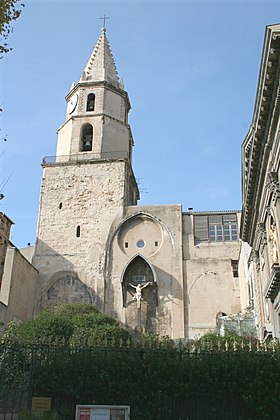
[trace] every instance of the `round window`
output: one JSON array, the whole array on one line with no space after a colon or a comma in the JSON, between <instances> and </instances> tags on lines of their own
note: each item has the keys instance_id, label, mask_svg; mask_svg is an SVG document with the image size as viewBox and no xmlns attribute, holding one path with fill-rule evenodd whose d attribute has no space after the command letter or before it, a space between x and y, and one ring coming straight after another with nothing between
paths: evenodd
<instances>
[{"instance_id":1,"label":"round window","mask_svg":"<svg viewBox=\"0 0 280 420\"><path fill-rule=\"evenodd\" d=\"M146 245L145 244L144 240L140 239L142 240L138 240L136 244L138 248L142 248Z\"/></svg>"}]
</instances>

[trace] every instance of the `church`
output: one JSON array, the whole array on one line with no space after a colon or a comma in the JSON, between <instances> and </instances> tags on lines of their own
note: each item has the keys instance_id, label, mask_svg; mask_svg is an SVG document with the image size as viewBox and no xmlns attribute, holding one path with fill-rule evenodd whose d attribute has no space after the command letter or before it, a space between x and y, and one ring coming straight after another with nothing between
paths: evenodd
<instances>
[{"instance_id":1,"label":"church","mask_svg":"<svg viewBox=\"0 0 280 420\"><path fill-rule=\"evenodd\" d=\"M241 264L239 235L241 220L241 210L197 212L190 208L184 212L181 205L138 206L139 190L133 170L133 151L134 141L129 123L130 100L123 83L119 77L106 33L106 28L102 28L101 33L78 82L72 85L66 97L66 119L58 129L56 155L44 158L42 164L43 170L38 219L37 238L35 246L19 250L8 240L12 222L7 215L0 213L0 256L1 260L0 285L0 319L4 326L11 320L21 320L33 318L44 306L61 303L87 303L93 305L99 310L119 320L120 324L133 331L151 333L176 339L191 339L199 337L209 331L216 331L220 319L244 312L248 307L252 308L251 296L248 292L248 276L242 265L249 254L243 251ZM242 240L247 241L245 232Z\"/></svg>"}]
</instances>

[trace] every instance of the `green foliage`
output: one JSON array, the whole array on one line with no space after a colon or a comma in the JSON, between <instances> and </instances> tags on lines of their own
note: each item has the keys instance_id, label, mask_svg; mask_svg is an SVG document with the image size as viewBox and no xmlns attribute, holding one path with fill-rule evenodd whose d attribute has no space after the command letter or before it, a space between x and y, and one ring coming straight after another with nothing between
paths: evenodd
<instances>
[{"instance_id":1,"label":"green foliage","mask_svg":"<svg viewBox=\"0 0 280 420\"><path fill-rule=\"evenodd\" d=\"M133 420L151 420L159 418L189 418L198 419L207 418L213 420L232 418L243 420L254 419L271 420L279 418L280 406L280 345L274 342L264 345L256 341L252 347L252 341L238 336L219 337L217 334L209 333L196 342L172 341L167 337L161 338L156 335L148 334L129 340L122 339L121 346L116 337L129 337L128 333L120 327L115 320L97 311L91 305L61 305L44 309L35 320L18 325L12 324L5 335L4 344L0 345L0 408L2 402L20 410L30 406L31 396L49 396L52 400L52 408L57 410L62 419L73 418L76 404L102 404L130 405ZM27 420L33 417L21 418Z\"/></svg>"},{"instance_id":2,"label":"green foliage","mask_svg":"<svg viewBox=\"0 0 280 420\"><path fill-rule=\"evenodd\" d=\"M38 414L28 412L30 411L25 411L21 413L20 412L18 419L21 420L61 420L61 416L55 411L48 413Z\"/></svg>"},{"instance_id":3,"label":"green foliage","mask_svg":"<svg viewBox=\"0 0 280 420\"><path fill-rule=\"evenodd\" d=\"M69 348L58 348L46 346L0 346L1 375L0 380L0 407L2 394L6 402L10 396L18 395L18 390L28 391L27 395L52 397L52 407L57 410L63 419L73 418L76 404L121 404L130 405L133 420L165 418L187 418L200 419L207 418L213 420L232 418L242 420L255 419L270 420L279 418L280 402L279 396L280 388L279 374L280 370L280 351L254 352L245 351L241 352L226 351L190 352L187 346L163 347L157 342L147 347L140 346L138 341L137 345L117 347L102 345L90 348L75 347ZM12 377L7 393L6 381L7 377ZM28 378L29 384L22 382L21 378Z\"/></svg>"},{"instance_id":4,"label":"green foliage","mask_svg":"<svg viewBox=\"0 0 280 420\"><path fill-rule=\"evenodd\" d=\"M8 36L12 33L13 29L11 26L11 22L19 18L22 12L22 8L25 6L21 0L1 0L0 5L0 37L1 35L0 42L0 59L3 58L3 55L11 50L7 42Z\"/></svg>"},{"instance_id":5,"label":"green foliage","mask_svg":"<svg viewBox=\"0 0 280 420\"><path fill-rule=\"evenodd\" d=\"M60 346L94 346L99 340L117 341L130 339L130 335L127 331L120 327L118 322L113 318L99 312L92 305L80 304L64 304L58 305L50 306L42 310L34 320L29 320L18 324L10 323L2 338L2 342L8 344L30 344Z\"/></svg>"},{"instance_id":6,"label":"green foliage","mask_svg":"<svg viewBox=\"0 0 280 420\"><path fill-rule=\"evenodd\" d=\"M241 336L234 334L227 333L225 336L221 336L217 333L213 332L208 332L198 339L196 346L198 348L205 351L226 350L236 350L234 351L243 350L246 348L250 349L250 351L257 350L257 346L258 340L251 336ZM262 343L259 343L260 347L262 346Z\"/></svg>"},{"instance_id":7,"label":"green foliage","mask_svg":"<svg viewBox=\"0 0 280 420\"><path fill-rule=\"evenodd\" d=\"M174 341L167 336L160 337L158 334L150 333L145 333L140 336L135 336L133 340L134 343L139 346L151 348L164 348L168 349L169 348L174 348Z\"/></svg>"}]
</instances>

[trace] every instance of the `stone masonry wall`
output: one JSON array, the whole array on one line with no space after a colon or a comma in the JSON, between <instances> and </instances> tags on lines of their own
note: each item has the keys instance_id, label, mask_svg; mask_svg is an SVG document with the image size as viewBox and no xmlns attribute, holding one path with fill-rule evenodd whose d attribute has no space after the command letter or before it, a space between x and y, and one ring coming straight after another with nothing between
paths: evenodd
<instances>
[{"instance_id":1,"label":"stone masonry wall","mask_svg":"<svg viewBox=\"0 0 280 420\"><path fill-rule=\"evenodd\" d=\"M0 293L0 302L6 306L5 317L5 323L7 323L14 319L22 320L31 319L33 314L33 303L35 299L35 294L37 283L38 272L24 257L15 247L9 246L7 250L2 287Z\"/></svg>"},{"instance_id":2,"label":"stone masonry wall","mask_svg":"<svg viewBox=\"0 0 280 420\"><path fill-rule=\"evenodd\" d=\"M104 264L106 252L106 245L108 233L113 220L117 214L122 214L124 197L125 161L100 162L93 163L45 167L42 184L37 243L33 263L40 272L40 279L41 285L38 294L39 305L46 305L50 296L49 289L55 289L57 296L57 301L68 301L67 293L73 296L76 290L80 298L83 289L86 301L91 298L93 303L102 311L104 284ZM84 283L88 289L82 288Z\"/></svg>"},{"instance_id":3,"label":"stone masonry wall","mask_svg":"<svg viewBox=\"0 0 280 420\"><path fill-rule=\"evenodd\" d=\"M124 218L117 223L115 229L111 231L112 236L108 265L106 296L106 311L133 329L137 327L137 307L132 295L133 289L124 285L126 269L135 258L140 257L153 268L155 277L155 284L143 289L143 300L141 304L141 314L143 331L156 333L162 336L167 335L173 338L182 338L184 334L184 318L182 260L182 210L180 205L164 205L162 206L132 206L125 209ZM143 241L144 247L137 247L138 241ZM127 283L131 282L133 278L128 278Z\"/></svg>"},{"instance_id":4,"label":"stone masonry wall","mask_svg":"<svg viewBox=\"0 0 280 420\"><path fill-rule=\"evenodd\" d=\"M241 310L240 297L239 278L234 276L232 262L238 260L239 252L239 241L213 242L208 242L195 244L192 225L192 216L185 214L183 217L183 237L184 271L185 287L184 291L185 297L186 337L191 338L195 338L215 329L218 313L229 314L237 313Z\"/></svg>"}]
</instances>

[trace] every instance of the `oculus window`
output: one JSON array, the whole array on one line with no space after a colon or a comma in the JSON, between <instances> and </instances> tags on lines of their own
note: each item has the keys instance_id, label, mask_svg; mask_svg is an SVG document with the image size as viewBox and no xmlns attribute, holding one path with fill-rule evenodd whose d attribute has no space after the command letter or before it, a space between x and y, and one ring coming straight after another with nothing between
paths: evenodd
<instances>
[{"instance_id":1,"label":"oculus window","mask_svg":"<svg viewBox=\"0 0 280 420\"><path fill-rule=\"evenodd\" d=\"M142 248L145 247L145 241L141 239L142 240L138 240L136 244L136 245L138 248Z\"/></svg>"}]
</instances>

